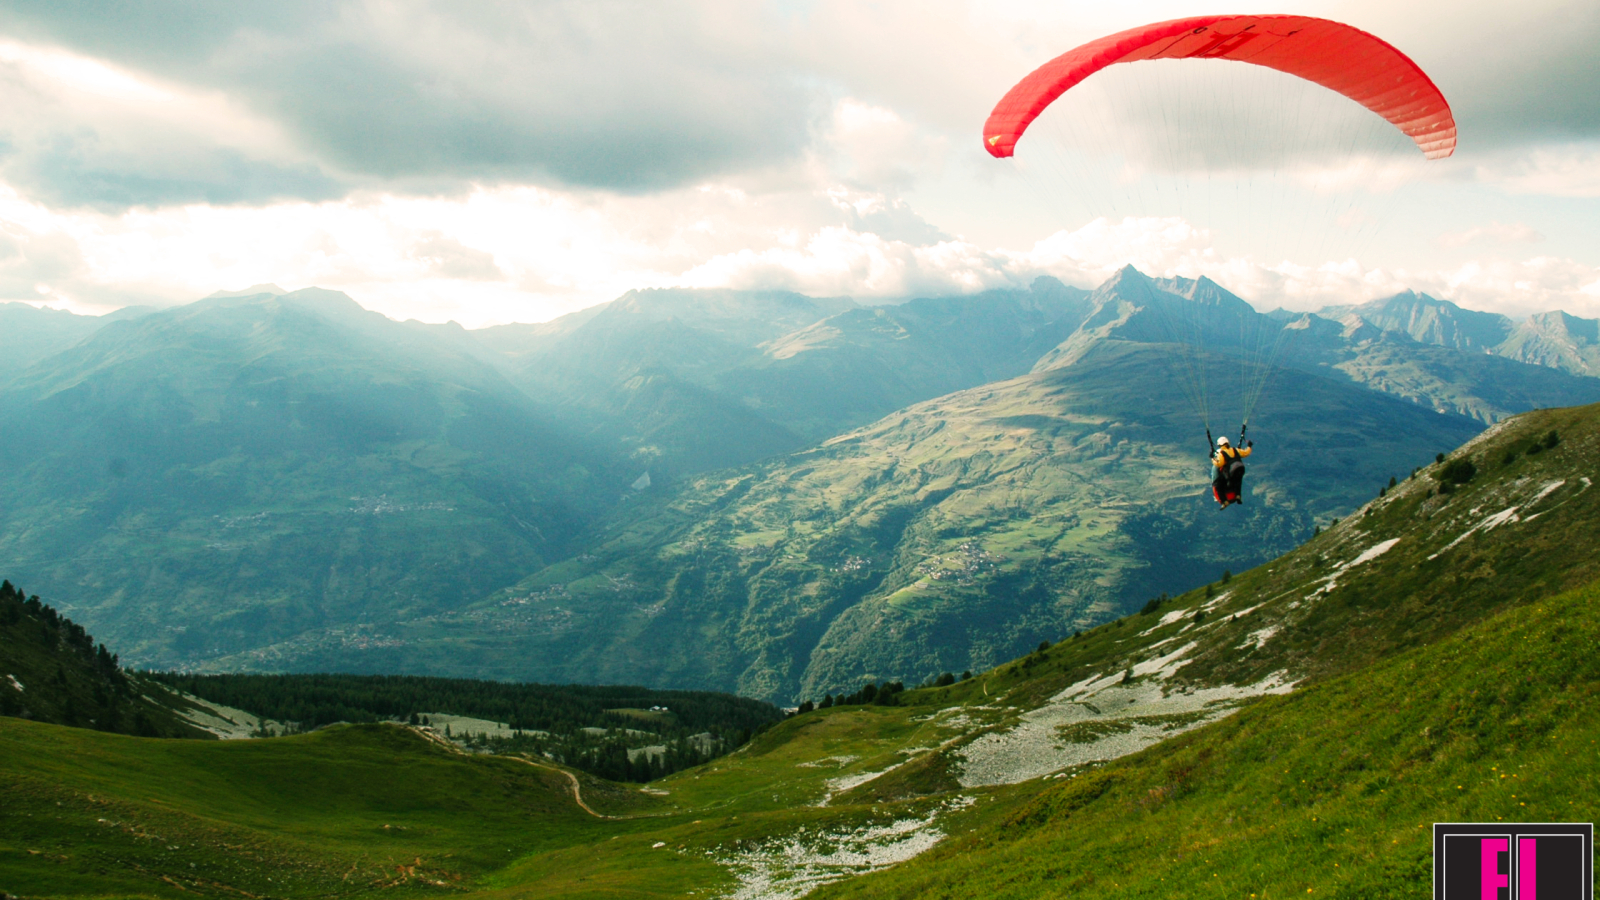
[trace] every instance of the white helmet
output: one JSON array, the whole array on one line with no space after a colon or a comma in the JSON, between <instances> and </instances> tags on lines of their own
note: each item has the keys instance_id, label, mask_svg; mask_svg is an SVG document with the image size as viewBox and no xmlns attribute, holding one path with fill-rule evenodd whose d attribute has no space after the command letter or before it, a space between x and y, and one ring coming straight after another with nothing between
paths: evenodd
<instances>
[{"instance_id":1,"label":"white helmet","mask_svg":"<svg viewBox=\"0 0 1600 900\"><path fill-rule=\"evenodd\" d=\"M1217 442L1218 446L1229 446L1231 441L1225 436L1217 438Z\"/></svg>"}]
</instances>

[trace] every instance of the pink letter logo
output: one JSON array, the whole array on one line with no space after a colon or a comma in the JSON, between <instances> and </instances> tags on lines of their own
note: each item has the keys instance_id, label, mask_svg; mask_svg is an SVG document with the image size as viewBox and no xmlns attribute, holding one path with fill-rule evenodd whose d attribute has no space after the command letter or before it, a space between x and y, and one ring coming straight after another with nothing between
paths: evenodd
<instances>
[{"instance_id":1,"label":"pink letter logo","mask_svg":"<svg viewBox=\"0 0 1600 900\"><path fill-rule=\"evenodd\" d=\"M1537 900L1537 860L1536 855L1537 839L1524 837L1519 840L1518 866L1519 878L1518 900Z\"/></svg>"},{"instance_id":2,"label":"pink letter logo","mask_svg":"<svg viewBox=\"0 0 1600 900\"><path fill-rule=\"evenodd\" d=\"M1499 853L1509 853L1510 842L1503 838L1486 838L1481 840L1481 900L1499 900L1499 889L1503 887L1509 888L1510 880L1509 875L1498 873Z\"/></svg>"},{"instance_id":3,"label":"pink letter logo","mask_svg":"<svg viewBox=\"0 0 1600 900\"><path fill-rule=\"evenodd\" d=\"M1594 900L1593 864L1594 860L1593 823L1434 823L1433 900Z\"/></svg>"}]
</instances>

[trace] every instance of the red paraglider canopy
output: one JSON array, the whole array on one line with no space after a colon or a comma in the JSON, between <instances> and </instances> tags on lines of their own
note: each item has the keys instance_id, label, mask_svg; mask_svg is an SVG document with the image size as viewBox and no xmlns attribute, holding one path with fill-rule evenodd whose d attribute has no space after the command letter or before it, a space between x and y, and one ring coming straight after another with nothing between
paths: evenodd
<instances>
[{"instance_id":1,"label":"red paraglider canopy","mask_svg":"<svg viewBox=\"0 0 1600 900\"><path fill-rule=\"evenodd\" d=\"M1366 106L1411 137L1430 160L1451 156L1456 144L1456 127L1450 107L1430 78L1409 57L1378 37L1339 22L1304 16L1265 15L1259 16L1208 16L1174 20L1135 28L1087 43L1052 60L1030 73L1001 99L984 125L984 145L995 158L1011 156L1023 132L1055 99L1091 75L1112 64L1157 59L1227 59L1271 68L1320 84Z\"/></svg>"}]
</instances>

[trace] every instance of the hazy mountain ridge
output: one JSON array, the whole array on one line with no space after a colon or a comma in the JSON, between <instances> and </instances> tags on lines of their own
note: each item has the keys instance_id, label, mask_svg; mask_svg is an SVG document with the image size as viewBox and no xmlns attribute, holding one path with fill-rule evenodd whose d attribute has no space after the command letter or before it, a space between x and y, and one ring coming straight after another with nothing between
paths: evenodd
<instances>
[{"instance_id":1,"label":"hazy mountain ridge","mask_svg":"<svg viewBox=\"0 0 1600 900\"><path fill-rule=\"evenodd\" d=\"M1326 318L1343 319L1352 315L1381 330L1403 333L1422 343L1469 351L1477 351L1584 376L1600 376L1600 320L1585 319L1557 310L1531 315L1519 322L1503 315L1469 310L1424 294L1407 291L1392 297L1354 306L1332 306L1318 311L1317 315Z\"/></svg>"},{"instance_id":2,"label":"hazy mountain ridge","mask_svg":"<svg viewBox=\"0 0 1600 900\"><path fill-rule=\"evenodd\" d=\"M1504 317L1464 310L1440 300L1409 293L1358 307L1332 307L1315 314L1261 313L1210 279L1152 279L1130 266L1119 271L1089 296L1090 311L1076 332L1036 362L1035 372L1070 363L1104 339L1169 344L1178 360L1174 388L1195 395L1249 395L1257 386L1242 383L1239 376L1202 384L1191 370L1196 350L1235 355L1252 364L1294 368L1390 394L1436 411L1460 414L1489 425L1508 415L1534 408L1577 405L1600 399L1600 381L1534 360L1570 358L1525 336L1532 333ZM1484 352L1479 342L1513 333L1525 361ZM1579 333L1585 321L1567 317ZM1219 430L1234 423L1216 421Z\"/></svg>"},{"instance_id":3,"label":"hazy mountain ridge","mask_svg":"<svg viewBox=\"0 0 1600 900\"><path fill-rule=\"evenodd\" d=\"M1254 564L1301 542L1314 523L1347 510L1352 485L1376 485L1477 432L1473 423L1308 374L1285 372L1281 390L1262 404L1257 427L1273 437L1258 456L1246 506L1221 517L1210 502L1201 433L1183 396L1171 389L1171 353L1163 347L1107 339L1076 363L926 401L816 448L736 470L700 475L654 501L619 514L582 556L556 564L465 613L395 623L381 632L382 648L354 653L327 639L302 640L216 661L218 667L309 670L332 667L462 674L461 659L498 677L551 681L630 681L728 689L783 700L841 689L864 678L917 681L932 672L984 668L1070 630L1116 615L1161 591L1176 591L1228 568ZM1206 357L1215 377L1238 371L1236 361Z\"/></svg>"},{"instance_id":4,"label":"hazy mountain ridge","mask_svg":"<svg viewBox=\"0 0 1600 900\"><path fill-rule=\"evenodd\" d=\"M846 299L813 299L790 293L670 290L640 291L544 325L485 329L479 338L501 354L511 378L534 396L547 397L578 414L599 416L595 433L615 442L642 468L671 477L748 462L818 442L914 402L1025 372L1035 357L1073 329L1082 292L1043 278L1027 291L995 291L969 297L926 299L888 307L862 307Z\"/></svg>"},{"instance_id":5,"label":"hazy mountain ridge","mask_svg":"<svg viewBox=\"0 0 1600 900\"><path fill-rule=\"evenodd\" d=\"M287 295L213 299L103 327L79 344L18 374L0 398L0 421L21 439L7 450L0 550L17 575L53 596L74 598L71 613L142 661L175 664L322 623L352 623L376 609L439 608L493 589L563 552L595 510L596 481L625 490L624 474L607 475L605 454L575 438L491 367L426 331L363 310L341 294L312 290Z\"/></svg>"},{"instance_id":6,"label":"hazy mountain ridge","mask_svg":"<svg viewBox=\"0 0 1600 900\"><path fill-rule=\"evenodd\" d=\"M100 317L82 316L60 310L35 308L25 302L0 303L0 358L7 360L12 372L73 345L106 323Z\"/></svg>"},{"instance_id":7,"label":"hazy mountain ridge","mask_svg":"<svg viewBox=\"0 0 1600 900\"><path fill-rule=\"evenodd\" d=\"M1150 279L1130 267L1090 294L1043 278L1027 289L876 307L769 292L643 291L544 325L480 330L389 320L332 291L226 291L190 306L123 317L13 376L0 393L0 417L27 440L14 449L0 521L0 560L37 588L84 604L70 611L145 663L574 678L743 689L773 698L877 674L988 665L1048 636L1220 567L1259 561L1365 494L1364 478L1399 473L1468 434L1472 426L1432 411L1458 411L1488 422L1513 410L1593 399L1600 381L1416 340L1349 314L1347 323L1299 316L1300 336L1208 280ZM1280 483L1263 457L1250 484L1273 503L1246 506L1260 544L1237 548L1191 531L1205 514L1200 424L1182 389L1184 375L1209 366L1218 429L1237 422L1240 374L1274 358L1259 351L1270 337L1282 366L1252 434L1272 435L1274 461L1300 470ZM675 575L659 544L684 522L660 510L684 497L684 510L730 508L726 529L777 517ZM859 536L807 544L760 481L770 473L808 497L795 499L816 523L876 511ZM1103 585L1038 548L1081 539L1111 563ZM870 613L892 596L904 641L873 636ZM1342 412L1272 403L1290 382ZM1150 577L1157 551L1199 568ZM1347 464L1324 465L1369 439L1385 450ZM1419 407L1416 417L1370 399L1379 387ZM796 474L824 459L842 490ZM525 662L534 647L563 659L563 674ZM811 569L782 561L784 547L814 558ZM1182 484L1193 507L1173 507L1168 486ZM695 590L703 594L697 612L670 605ZM931 469L910 465L927 442ZM856 427L854 442L820 443ZM1294 382L1293 368L1324 377Z\"/></svg>"},{"instance_id":8,"label":"hazy mountain ridge","mask_svg":"<svg viewBox=\"0 0 1600 900\"><path fill-rule=\"evenodd\" d=\"M1383 330L1403 332L1418 341L1463 350L1487 352L1504 342L1516 328L1514 321L1504 315L1468 310L1424 294L1405 291L1391 297L1353 306L1332 306L1321 309L1317 314L1326 318L1340 319L1353 315Z\"/></svg>"},{"instance_id":9,"label":"hazy mountain ridge","mask_svg":"<svg viewBox=\"0 0 1600 900\"><path fill-rule=\"evenodd\" d=\"M1590 376L1600 376L1600 320L1579 318L1560 311L1531 315L1494 351L1498 354L1521 361Z\"/></svg>"},{"instance_id":10,"label":"hazy mountain ridge","mask_svg":"<svg viewBox=\"0 0 1600 900\"><path fill-rule=\"evenodd\" d=\"M1247 355L1252 363L1270 364L1265 345L1279 334L1282 328L1275 320L1257 313L1249 304L1207 279L1153 279L1130 265L1112 275L1086 298L1087 314L1072 335L1035 361L1031 371L1038 372L1072 364L1104 339L1172 346L1174 354L1189 362L1196 352Z\"/></svg>"}]
</instances>

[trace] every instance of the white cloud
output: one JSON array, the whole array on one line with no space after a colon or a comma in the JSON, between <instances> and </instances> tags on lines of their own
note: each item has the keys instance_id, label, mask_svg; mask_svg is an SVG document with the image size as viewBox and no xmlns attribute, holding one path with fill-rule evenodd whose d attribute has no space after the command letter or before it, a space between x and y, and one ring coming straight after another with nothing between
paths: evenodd
<instances>
[{"instance_id":1,"label":"white cloud","mask_svg":"<svg viewBox=\"0 0 1600 900\"><path fill-rule=\"evenodd\" d=\"M1412 287L1453 300L1463 306L1519 316L1555 309L1590 318L1600 317L1600 268L1569 259L1541 256L1523 260L1491 259L1470 262L1449 271L1404 273Z\"/></svg>"},{"instance_id":2,"label":"white cloud","mask_svg":"<svg viewBox=\"0 0 1600 900\"><path fill-rule=\"evenodd\" d=\"M867 104L853 98L845 98L835 105L829 128L818 142L818 152L828 158L829 167L841 181L866 190L892 190L909 188L922 175L937 173L942 164L947 142L945 138L919 128L889 108Z\"/></svg>"},{"instance_id":3,"label":"white cloud","mask_svg":"<svg viewBox=\"0 0 1600 900\"><path fill-rule=\"evenodd\" d=\"M1060 231L1038 242L1028 251L1010 255L1021 271L1054 275L1069 283L1091 286L1125 265L1131 264L1143 271L1165 275L1183 274L1198 271L1214 260L1211 235L1176 217L1152 218L1127 218L1115 224L1101 217L1074 231Z\"/></svg>"},{"instance_id":4,"label":"white cloud","mask_svg":"<svg viewBox=\"0 0 1600 900\"><path fill-rule=\"evenodd\" d=\"M122 207L152 202L197 201L232 203L282 196L328 196L333 183L317 169L306 164L291 138L274 121L255 114L220 91L169 82L65 51L0 40L0 106L7 110L0 135L7 152L0 156L0 175L14 187L25 188L45 202L62 206Z\"/></svg>"},{"instance_id":5,"label":"white cloud","mask_svg":"<svg viewBox=\"0 0 1600 900\"><path fill-rule=\"evenodd\" d=\"M758 250L744 249L717 256L683 274L678 283L695 287L780 288L815 295L849 295L866 298L892 298L918 294L932 295L969 292L1011 284L1013 280L1003 266L1003 258L961 241L946 241L920 246L856 231L847 226L829 226L818 230L803 246L779 246Z\"/></svg>"},{"instance_id":6,"label":"white cloud","mask_svg":"<svg viewBox=\"0 0 1600 900\"><path fill-rule=\"evenodd\" d=\"M422 235L413 245L409 255L414 259L428 263L430 273L438 277L474 281L497 281L505 279L505 273L498 265L492 254L466 246L456 239L437 232L430 232Z\"/></svg>"},{"instance_id":7,"label":"white cloud","mask_svg":"<svg viewBox=\"0 0 1600 900\"><path fill-rule=\"evenodd\" d=\"M1496 222L1489 225L1452 232L1439 236L1438 242L1442 247L1453 248L1463 247L1476 241L1484 241L1502 244L1542 242L1546 239L1542 233L1523 223L1507 224Z\"/></svg>"},{"instance_id":8,"label":"white cloud","mask_svg":"<svg viewBox=\"0 0 1600 900\"><path fill-rule=\"evenodd\" d=\"M897 198L825 184L802 190L754 192L735 184L714 184L653 198L548 191L534 188L481 188L466 198L359 196L321 203L282 203L260 208L180 207L112 214L64 213L0 193L0 297L91 311L135 303L183 303L215 290L271 281L289 288L313 284L346 291L365 305L397 318L454 319L469 326L546 319L644 287L684 286L776 289L873 299L962 293L1027 284L1041 274L1089 288L1129 262L1152 275L1208 276L1261 307L1302 309L1367 300L1412 287L1470 306L1518 315L1557 307L1585 316L1600 315L1600 269L1575 260L1547 255L1521 261L1489 257L1443 269L1385 269L1343 261L1271 261L1219 252L1212 234L1176 217L1099 220L1048 236L1023 249L997 248L938 234ZM1486 235L1524 235L1517 225L1476 229Z\"/></svg>"},{"instance_id":9,"label":"white cloud","mask_svg":"<svg viewBox=\"0 0 1600 900\"><path fill-rule=\"evenodd\" d=\"M1474 168L1476 179L1511 193L1576 198L1600 198L1600 142L1575 142L1497 153Z\"/></svg>"},{"instance_id":10,"label":"white cloud","mask_svg":"<svg viewBox=\"0 0 1600 900\"><path fill-rule=\"evenodd\" d=\"M694 181L795 161L803 156L816 114L826 110L826 90L815 73L797 69L784 9L779 4L712 0L664 5L623 0L552 0L540 3L450 3L439 0L332 0L262 4L215 4L192 8L115 4L89 12L64 4L0 5L0 28L88 56L98 56L127 71L140 68L192 93L214 93L262 115L295 140L303 167L342 174L350 187L377 187L392 192L459 190L484 181L559 183L639 190L672 189ZM184 184L148 184L132 200L115 190L99 192L100 206L185 201ZM44 171L36 180L41 191L70 189L75 180ZM274 194L314 200L343 194L307 186L299 193ZM94 127L117 141L124 127L112 121Z\"/></svg>"}]
</instances>

